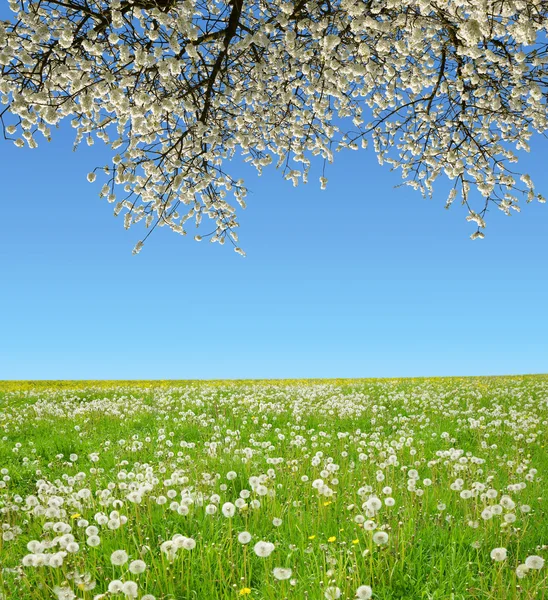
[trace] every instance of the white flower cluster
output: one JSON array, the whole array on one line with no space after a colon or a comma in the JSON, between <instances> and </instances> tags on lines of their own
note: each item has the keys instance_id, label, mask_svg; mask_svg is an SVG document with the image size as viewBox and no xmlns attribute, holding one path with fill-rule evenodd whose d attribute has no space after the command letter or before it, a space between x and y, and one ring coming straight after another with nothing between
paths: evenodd
<instances>
[{"instance_id":1,"label":"white flower cluster","mask_svg":"<svg viewBox=\"0 0 548 600\"><path fill-rule=\"evenodd\" d=\"M173 561L177 555L179 549L193 550L196 546L196 541L192 538L184 536L180 534L175 534L170 541L168 540L162 543L160 549L167 557L171 561Z\"/></svg>"},{"instance_id":2,"label":"white flower cluster","mask_svg":"<svg viewBox=\"0 0 548 600\"><path fill-rule=\"evenodd\" d=\"M49 140L52 128L68 117L76 131L76 144L102 139L114 152L112 164L101 168L107 177L100 194L115 203L114 214L124 211L126 228L143 219L148 229L165 226L184 236L189 219L199 225L205 216L213 221L209 240L223 244L228 238L239 254L236 203L245 208L246 188L242 179L225 171L225 162L239 154L260 172L274 162L294 185L308 180L312 158L332 162L334 149L366 147L370 136L380 161L400 169L408 184L430 195L434 181L443 173L456 182L446 205L452 204L458 190L478 228L473 237L482 237L486 207L492 202L506 213L519 209L519 196L544 201L527 175L518 180L509 165L517 160L515 150L527 149L532 134L547 129L548 9L546 2L455 1L437 6L426 0L370 2L332 0L327 10L323 3L266 2L234 0L228 7L224 0L150 3L146 0L118 3L115 11L106 0L84 6L71 0L64 2L12 2L13 20L0 22L0 100L15 119L3 132L18 146L37 147L37 133ZM474 202L470 192L474 186L481 197ZM116 185L124 190L121 198L114 192ZM144 244L142 239L133 250L137 254ZM94 182L98 168L87 175Z\"/></svg>"}]
</instances>

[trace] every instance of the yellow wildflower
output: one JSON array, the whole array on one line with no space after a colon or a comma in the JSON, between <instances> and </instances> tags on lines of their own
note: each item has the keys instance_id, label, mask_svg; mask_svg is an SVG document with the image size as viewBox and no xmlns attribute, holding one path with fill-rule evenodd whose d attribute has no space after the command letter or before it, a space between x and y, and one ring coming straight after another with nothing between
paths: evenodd
<instances>
[{"instance_id":1,"label":"yellow wildflower","mask_svg":"<svg viewBox=\"0 0 548 600\"><path fill-rule=\"evenodd\" d=\"M332 536L328 538L328 542L335 542L336 540L336 536Z\"/></svg>"},{"instance_id":2,"label":"yellow wildflower","mask_svg":"<svg viewBox=\"0 0 548 600\"><path fill-rule=\"evenodd\" d=\"M71 519L76 519L81 517L81 514L77 513L76 513L72 515L71 514Z\"/></svg>"},{"instance_id":3,"label":"yellow wildflower","mask_svg":"<svg viewBox=\"0 0 548 600\"><path fill-rule=\"evenodd\" d=\"M239 594L240 596L247 595L251 594L251 588L246 587L241 589L240 588Z\"/></svg>"},{"instance_id":4,"label":"yellow wildflower","mask_svg":"<svg viewBox=\"0 0 548 600\"><path fill-rule=\"evenodd\" d=\"M327 506L331 504L333 502L329 501L327 501L323 503L323 506Z\"/></svg>"},{"instance_id":5,"label":"yellow wildflower","mask_svg":"<svg viewBox=\"0 0 548 600\"><path fill-rule=\"evenodd\" d=\"M354 539L352 542L352 544L357 544L359 543L359 539Z\"/></svg>"},{"instance_id":6,"label":"yellow wildflower","mask_svg":"<svg viewBox=\"0 0 548 600\"><path fill-rule=\"evenodd\" d=\"M308 536L308 538L309 540L313 540L316 536L315 535L312 535Z\"/></svg>"}]
</instances>

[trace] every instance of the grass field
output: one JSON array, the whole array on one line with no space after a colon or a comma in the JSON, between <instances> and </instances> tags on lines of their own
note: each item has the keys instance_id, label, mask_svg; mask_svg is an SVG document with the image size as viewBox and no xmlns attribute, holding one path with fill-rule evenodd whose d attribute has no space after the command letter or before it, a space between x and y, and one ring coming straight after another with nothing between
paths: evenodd
<instances>
[{"instance_id":1,"label":"grass field","mask_svg":"<svg viewBox=\"0 0 548 600\"><path fill-rule=\"evenodd\" d=\"M259 600L406 599L543 599L547 598L548 519L548 376L389 380L186 382L0 382L0 596L7 600L79 599L206 600L246 598Z\"/></svg>"}]
</instances>

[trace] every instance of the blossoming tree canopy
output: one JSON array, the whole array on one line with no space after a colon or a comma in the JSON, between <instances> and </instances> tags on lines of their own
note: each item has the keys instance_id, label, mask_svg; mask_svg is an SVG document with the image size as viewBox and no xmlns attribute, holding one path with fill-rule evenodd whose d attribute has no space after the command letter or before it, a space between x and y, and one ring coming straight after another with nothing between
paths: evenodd
<instances>
[{"instance_id":1,"label":"blossoming tree canopy","mask_svg":"<svg viewBox=\"0 0 548 600\"><path fill-rule=\"evenodd\" d=\"M205 215L212 220L211 241L238 243L236 204L245 207L246 186L230 173L230 159L239 153L259 171L274 162L292 183L306 182L314 156L325 166L337 149L366 147L370 138L380 161L400 169L405 182L429 196L434 182L443 173L454 183L446 207L458 196L469 210L467 219L478 225L471 238L483 237L485 211L494 204L506 213L519 209L519 199L544 201L528 175L513 171L517 150L526 149L532 134L547 129L548 5L544 0L293 0L9 0L13 17L0 23L1 117L5 137L19 146L36 147L38 134L50 139L50 127L69 117L76 132L76 144L100 139L113 150L112 165L94 169L87 178L94 182L98 170L104 178L101 195L116 203L114 213L125 212L125 227L144 219L149 232L164 224L184 236L186 224L191 218L198 226Z\"/></svg>"}]
</instances>

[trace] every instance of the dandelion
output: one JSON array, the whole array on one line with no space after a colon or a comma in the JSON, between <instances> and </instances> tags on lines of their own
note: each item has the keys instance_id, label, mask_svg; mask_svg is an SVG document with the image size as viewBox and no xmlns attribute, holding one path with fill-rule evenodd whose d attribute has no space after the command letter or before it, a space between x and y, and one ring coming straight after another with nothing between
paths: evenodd
<instances>
[{"instance_id":1,"label":"dandelion","mask_svg":"<svg viewBox=\"0 0 548 600\"><path fill-rule=\"evenodd\" d=\"M242 596L251 594L251 588L245 587L241 589L240 588L239 595Z\"/></svg>"},{"instance_id":2,"label":"dandelion","mask_svg":"<svg viewBox=\"0 0 548 600\"><path fill-rule=\"evenodd\" d=\"M378 545L383 545L387 543L389 538L388 534L386 532L382 531L378 531L373 534L373 542Z\"/></svg>"},{"instance_id":3,"label":"dandelion","mask_svg":"<svg viewBox=\"0 0 548 600\"><path fill-rule=\"evenodd\" d=\"M135 582L131 581L127 581L123 583L122 590L121 590L124 595L129 598L137 598L138 594L138 586Z\"/></svg>"},{"instance_id":4,"label":"dandelion","mask_svg":"<svg viewBox=\"0 0 548 600\"><path fill-rule=\"evenodd\" d=\"M185 538L182 543L182 547L187 550L191 550L195 548L196 544L196 541L192 538Z\"/></svg>"},{"instance_id":5,"label":"dandelion","mask_svg":"<svg viewBox=\"0 0 548 600\"><path fill-rule=\"evenodd\" d=\"M366 585L362 585L357 588L356 593L356 597L361 600L367 600L371 598L372 596L372 589L370 586Z\"/></svg>"},{"instance_id":6,"label":"dandelion","mask_svg":"<svg viewBox=\"0 0 548 600\"><path fill-rule=\"evenodd\" d=\"M216 505L214 504L208 504L205 508L205 510L206 514L211 515L217 514L216 513L218 509Z\"/></svg>"},{"instance_id":7,"label":"dandelion","mask_svg":"<svg viewBox=\"0 0 548 600\"><path fill-rule=\"evenodd\" d=\"M339 587L331 586L332 587L328 587L325 591L325 596L326 600L336 600L341 597L342 592L341 591Z\"/></svg>"},{"instance_id":8,"label":"dandelion","mask_svg":"<svg viewBox=\"0 0 548 600\"><path fill-rule=\"evenodd\" d=\"M39 541L35 540L33 540L27 543L27 549L33 554L41 552L44 548L43 544Z\"/></svg>"},{"instance_id":9,"label":"dandelion","mask_svg":"<svg viewBox=\"0 0 548 600\"><path fill-rule=\"evenodd\" d=\"M100 545L100 537L96 535L92 535L87 538L87 544L92 547L95 547Z\"/></svg>"},{"instance_id":10,"label":"dandelion","mask_svg":"<svg viewBox=\"0 0 548 600\"><path fill-rule=\"evenodd\" d=\"M482 519L487 520L491 519L493 515L492 511L488 508L485 508L481 513L481 515Z\"/></svg>"},{"instance_id":11,"label":"dandelion","mask_svg":"<svg viewBox=\"0 0 548 600\"><path fill-rule=\"evenodd\" d=\"M526 576L530 569L526 564L520 564L516 569L516 576L521 579L525 577Z\"/></svg>"},{"instance_id":12,"label":"dandelion","mask_svg":"<svg viewBox=\"0 0 548 600\"><path fill-rule=\"evenodd\" d=\"M491 551L490 555L493 560L497 562L501 562L507 559L507 552L506 548L501 547L499 548L495 548Z\"/></svg>"},{"instance_id":13,"label":"dandelion","mask_svg":"<svg viewBox=\"0 0 548 600\"><path fill-rule=\"evenodd\" d=\"M271 554L275 547L273 543L264 541L260 541L255 544L254 549L255 554L260 557L267 557Z\"/></svg>"},{"instance_id":14,"label":"dandelion","mask_svg":"<svg viewBox=\"0 0 548 600\"><path fill-rule=\"evenodd\" d=\"M234 504L230 502L227 502L223 504L222 508L222 512L224 516L228 518L232 518L235 514L236 508Z\"/></svg>"},{"instance_id":15,"label":"dandelion","mask_svg":"<svg viewBox=\"0 0 548 600\"><path fill-rule=\"evenodd\" d=\"M58 600L72 600L76 598L76 594L70 588L66 587L61 587L58 586L54 587L53 591L57 596Z\"/></svg>"},{"instance_id":16,"label":"dandelion","mask_svg":"<svg viewBox=\"0 0 548 600\"><path fill-rule=\"evenodd\" d=\"M336 541L336 536L331 536L328 538L328 542L332 543Z\"/></svg>"},{"instance_id":17,"label":"dandelion","mask_svg":"<svg viewBox=\"0 0 548 600\"><path fill-rule=\"evenodd\" d=\"M373 512L376 512L380 510L382 506L382 502L376 497L372 497L365 503L367 508L367 509ZM375 515L370 515L373 516Z\"/></svg>"},{"instance_id":18,"label":"dandelion","mask_svg":"<svg viewBox=\"0 0 548 600\"><path fill-rule=\"evenodd\" d=\"M242 544L247 544L250 542L251 538L252 537L250 533L246 531L244 531L238 534L238 541Z\"/></svg>"},{"instance_id":19,"label":"dandelion","mask_svg":"<svg viewBox=\"0 0 548 600\"><path fill-rule=\"evenodd\" d=\"M273 518L272 523L275 527L278 527L282 525L282 519L278 518Z\"/></svg>"},{"instance_id":20,"label":"dandelion","mask_svg":"<svg viewBox=\"0 0 548 600\"><path fill-rule=\"evenodd\" d=\"M144 594L146 595L142 596L141 600L156 600L155 596L154 596L151 594Z\"/></svg>"},{"instance_id":21,"label":"dandelion","mask_svg":"<svg viewBox=\"0 0 548 600\"><path fill-rule=\"evenodd\" d=\"M129 565L129 571L134 574L138 574L143 573L146 569L146 564L144 561L140 560L133 560Z\"/></svg>"},{"instance_id":22,"label":"dandelion","mask_svg":"<svg viewBox=\"0 0 548 600\"><path fill-rule=\"evenodd\" d=\"M108 587L108 591L113 594L116 594L122 591L123 586L123 582L119 580L113 580L109 583Z\"/></svg>"},{"instance_id":23,"label":"dandelion","mask_svg":"<svg viewBox=\"0 0 548 600\"><path fill-rule=\"evenodd\" d=\"M49 566L53 568L58 568L62 566L63 564L64 559L63 555L59 552L49 556ZM47 554L43 556L47 557Z\"/></svg>"},{"instance_id":24,"label":"dandelion","mask_svg":"<svg viewBox=\"0 0 548 600\"><path fill-rule=\"evenodd\" d=\"M500 504L505 508L509 510L513 510L515 507L515 503L509 496L505 495L506 496L502 496L500 500Z\"/></svg>"},{"instance_id":25,"label":"dandelion","mask_svg":"<svg viewBox=\"0 0 548 600\"><path fill-rule=\"evenodd\" d=\"M115 550L111 555L111 563L116 566L120 566L124 564L128 561L129 558L127 553L123 550Z\"/></svg>"},{"instance_id":26,"label":"dandelion","mask_svg":"<svg viewBox=\"0 0 548 600\"><path fill-rule=\"evenodd\" d=\"M292 569L288 568L280 568L278 567L273 569L273 573L274 577L278 580L286 580L291 578L292 573Z\"/></svg>"},{"instance_id":27,"label":"dandelion","mask_svg":"<svg viewBox=\"0 0 548 600\"><path fill-rule=\"evenodd\" d=\"M536 555L532 555L532 556L527 557L525 561L525 565L530 569L537 570L541 570L544 565L545 561L544 560L541 556Z\"/></svg>"}]
</instances>

